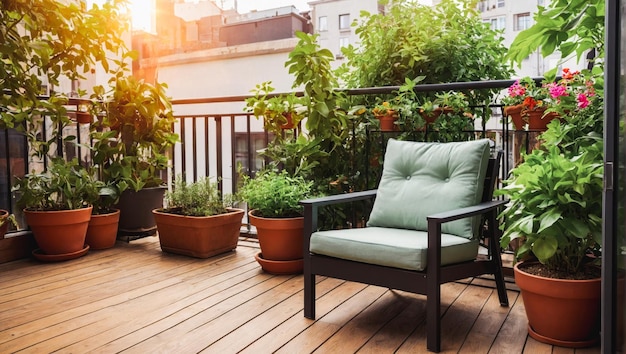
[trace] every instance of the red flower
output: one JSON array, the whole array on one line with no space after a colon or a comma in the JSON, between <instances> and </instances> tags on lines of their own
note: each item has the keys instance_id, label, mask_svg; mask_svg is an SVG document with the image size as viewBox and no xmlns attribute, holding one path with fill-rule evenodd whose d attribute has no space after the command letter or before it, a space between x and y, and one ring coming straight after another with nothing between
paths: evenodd
<instances>
[{"instance_id":1,"label":"red flower","mask_svg":"<svg viewBox=\"0 0 626 354\"><path fill-rule=\"evenodd\" d=\"M523 105L527 107L531 110L533 110L537 104L537 102L534 98L530 97L526 97L524 100Z\"/></svg>"}]
</instances>

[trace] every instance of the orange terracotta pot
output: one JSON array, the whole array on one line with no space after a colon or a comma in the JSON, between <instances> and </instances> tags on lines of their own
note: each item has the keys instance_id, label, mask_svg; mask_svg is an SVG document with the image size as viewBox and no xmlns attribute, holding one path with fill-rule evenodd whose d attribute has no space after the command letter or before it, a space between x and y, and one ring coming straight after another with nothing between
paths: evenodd
<instances>
[{"instance_id":1,"label":"orange terracotta pot","mask_svg":"<svg viewBox=\"0 0 626 354\"><path fill-rule=\"evenodd\" d=\"M446 114L454 112L455 111L451 108L443 107L445 108L437 108L430 112L421 112L420 114L422 117L427 123L427 124L431 124L435 122L442 114Z\"/></svg>"},{"instance_id":2,"label":"orange terracotta pot","mask_svg":"<svg viewBox=\"0 0 626 354\"><path fill-rule=\"evenodd\" d=\"M203 217L185 216L165 212L161 209L155 209L153 212L157 226L158 234L162 250L166 252L180 254L200 258L206 258L236 249L242 224L242 219L245 211L241 209L229 209L229 213Z\"/></svg>"},{"instance_id":3,"label":"orange terracotta pot","mask_svg":"<svg viewBox=\"0 0 626 354\"><path fill-rule=\"evenodd\" d=\"M524 262L514 265L515 281L521 291L529 323L528 327L530 336L539 341L554 345L576 348L590 346L596 343L599 339L601 288L601 279L585 280L569 280L548 278L532 275L523 271Z\"/></svg>"},{"instance_id":4,"label":"orange terracotta pot","mask_svg":"<svg viewBox=\"0 0 626 354\"><path fill-rule=\"evenodd\" d=\"M251 224L256 227L262 255L264 259L276 261L289 261L303 258L303 237L304 217L288 218L262 218L254 215L254 209L248 213Z\"/></svg>"},{"instance_id":5,"label":"orange terracotta pot","mask_svg":"<svg viewBox=\"0 0 626 354\"><path fill-rule=\"evenodd\" d=\"M510 116L513 124L513 128L516 130L523 130L523 128L526 123L523 119L521 115L521 112L523 108L523 105L519 104L519 105L512 106L508 106L504 108L505 115Z\"/></svg>"},{"instance_id":6,"label":"orange terracotta pot","mask_svg":"<svg viewBox=\"0 0 626 354\"><path fill-rule=\"evenodd\" d=\"M381 115L376 115L376 117L379 121L380 123L380 127L381 131L398 131L398 126L394 122L398 119L398 115L393 111L389 111L391 112L389 114Z\"/></svg>"},{"instance_id":7,"label":"orange terracotta pot","mask_svg":"<svg viewBox=\"0 0 626 354\"><path fill-rule=\"evenodd\" d=\"M85 239L88 226L91 216L92 207L71 210L49 211L34 211L25 209L24 213L27 223L30 227L37 243L42 252L47 255L53 255L74 254L81 251L85 246Z\"/></svg>"},{"instance_id":8,"label":"orange terracotta pot","mask_svg":"<svg viewBox=\"0 0 626 354\"><path fill-rule=\"evenodd\" d=\"M527 111L528 119L529 130L538 130L543 131L547 129L547 125L554 119L559 118L558 113L552 112L545 114L546 109L545 108L541 109L537 109L533 111Z\"/></svg>"},{"instance_id":9,"label":"orange terracotta pot","mask_svg":"<svg viewBox=\"0 0 626 354\"><path fill-rule=\"evenodd\" d=\"M96 214L91 216L86 236L85 243L89 245L91 249L99 250L113 247L116 241L119 221L120 212L117 208L114 212L105 214Z\"/></svg>"},{"instance_id":10,"label":"orange terracotta pot","mask_svg":"<svg viewBox=\"0 0 626 354\"><path fill-rule=\"evenodd\" d=\"M293 129L295 126L292 120L292 114L288 112L285 112L281 114L286 118L287 122L281 126L281 129L285 129L283 130L289 129Z\"/></svg>"}]
</instances>

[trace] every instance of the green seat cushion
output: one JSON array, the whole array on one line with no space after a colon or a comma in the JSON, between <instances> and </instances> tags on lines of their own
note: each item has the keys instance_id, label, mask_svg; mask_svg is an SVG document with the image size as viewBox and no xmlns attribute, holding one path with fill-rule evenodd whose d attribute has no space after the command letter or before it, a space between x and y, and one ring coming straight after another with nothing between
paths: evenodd
<instances>
[{"instance_id":1,"label":"green seat cushion","mask_svg":"<svg viewBox=\"0 0 626 354\"><path fill-rule=\"evenodd\" d=\"M490 154L490 145L488 139L463 142L441 143L430 143L399 141L390 138L385 155L382 174L373 208L367 226L397 228L427 231L427 216L477 204L481 201L483 186ZM467 218L442 225L442 232L471 239L478 228L479 218Z\"/></svg>"},{"instance_id":2,"label":"green seat cushion","mask_svg":"<svg viewBox=\"0 0 626 354\"><path fill-rule=\"evenodd\" d=\"M422 271L427 267L427 232L413 230L375 227L365 227L367 228L319 231L312 234L310 244L310 252L349 260L411 270ZM443 265L458 263L475 259L478 251L478 241L448 234L442 234L441 263Z\"/></svg>"}]
</instances>

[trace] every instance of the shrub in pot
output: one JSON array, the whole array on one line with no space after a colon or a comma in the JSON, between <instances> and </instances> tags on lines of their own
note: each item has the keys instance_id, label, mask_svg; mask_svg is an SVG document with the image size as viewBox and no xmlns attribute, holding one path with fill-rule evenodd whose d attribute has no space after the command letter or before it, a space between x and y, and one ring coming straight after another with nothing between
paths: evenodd
<instances>
[{"instance_id":1,"label":"shrub in pot","mask_svg":"<svg viewBox=\"0 0 626 354\"><path fill-rule=\"evenodd\" d=\"M167 208L153 210L157 226L158 234L162 251L180 254L201 258L206 258L236 249L241 228L244 210L232 208L235 198L231 195L222 196L218 189L217 184L206 177L192 183L187 183L180 175L176 180L172 190L165 193Z\"/></svg>"},{"instance_id":2,"label":"shrub in pot","mask_svg":"<svg viewBox=\"0 0 626 354\"><path fill-rule=\"evenodd\" d=\"M98 250L110 248L114 246L116 242L120 215L120 210L114 207L119 199L119 192L114 184L96 181L97 191L99 193L90 196L89 202L93 206L92 213L86 236L86 242L92 250Z\"/></svg>"},{"instance_id":3,"label":"shrub in pot","mask_svg":"<svg viewBox=\"0 0 626 354\"><path fill-rule=\"evenodd\" d=\"M600 268L594 265L601 247L603 172L603 145L602 141L603 103L600 94L593 94L590 105L583 107L563 107L568 113L563 117L564 123L553 121L548 125L548 129L541 137L543 143L530 154L524 156L524 162L512 170L512 175L498 193L510 197L510 202L500 216L504 222L501 246L506 248L511 241L522 237L523 243L515 255L524 261L515 265L515 278L521 290L529 321L529 333L535 339L556 345L576 347L591 345L598 340L600 305ZM562 308L569 303L571 308Z\"/></svg>"},{"instance_id":4,"label":"shrub in pot","mask_svg":"<svg viewBox=\"0 0 626 354\"><path fill-rule=\"evenodd\" d=\"M80 166L77 159L67 162L61 158L53 158L46 172L38 174L29 174L17 180L14 190L18 196L17 206L23 208L26 221L33 233L36 241L40 249L33 252L36 257L43 260L62 260L74 258L84 255L90 247L85 244L86 231L91 217L92 206L88 204L89 196L97 193L97 186L91 174L85 169Z\"/></svg>"},{"instance_id":5,"label":"shrub in pot","mask_svg":"<svg viewBox=\"0 0 626 354\"><path fill-rule=\"evenodd\" d=\"M244 182L240 191L242 199L248 204L250 223L256 227L261 249L261 253L255 257L265 271L278 274L297 273L302 271L302 243L304 220L302 216L303 207L298 202L312 196L312 183L299 176L292 176L285 171L264 170L260 172L253 178L244 177Z\"/></svg>"},{"instance_id":6,"label":"shrub in pot","mask_svg":"<svg viewBox=\"0 0 626 354\"><path fill-rule=\"evenodd\" d=\"M108 93L101 87L94 88L93 98L101 102L97 108L99 119L91 125L91 135L94 142L93 149L93 162L100 167L100 180L114 184L121 193L118 207L121 211L119 229L123 235L148 235L156 233L156 226L152 213L153 209L162 207L165 188L161 175L168 167L168 151L178 140L178 136L173 130L174 118L171 103L165 93L165 84L152 85L128 76L119 75L113 82L113 86Z\"/></svg>"}]
</instances>

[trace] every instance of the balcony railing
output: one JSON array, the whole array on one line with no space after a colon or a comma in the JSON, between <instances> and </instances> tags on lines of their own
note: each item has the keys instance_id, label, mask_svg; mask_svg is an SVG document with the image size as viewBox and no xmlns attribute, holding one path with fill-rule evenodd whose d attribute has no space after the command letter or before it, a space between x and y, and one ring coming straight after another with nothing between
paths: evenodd
<instances>
[{"instance_id":1,"label":"balcony railing","mask_svg":"<svg viewBox=\"0 0 626 354\"><path fill-rule=\"evenodd\" d=\"M239 172L252 175L269 161L258 153L272 138L263 128L262 122L243 110L247 96L196 99L179 99L173 101L175 115L178 120L174 128L180 136L180 140L171 153L171 168L166 179L170 185L175 176L182 175L190 182L205 176L216 178L223 193L234 193L237 188ZM0 208L7 209L19 215L11 189L15 178L33 170L45 170L48 162L36 160L29 156L27 141L22 134L14 130L0 130ZM506 151L500 177L505 178L514 165L520 150L527 151L531 148L531 141L539 132L512 130L506 120L502 120L502 105L496 100L473 109L489 107L493 112L488 122L481 116L475 116L475 130L465 132L476 137L488 137L494 141L493 149ZM457 90L503 89L513 84L513 80L418 85L415 89L419 94ZM368 154L372 147L384 150L385 140L403 132L382 132L368 127L366 147L353 146L353 154ZM57 154L69 158L78 156L85 165L90 163L89 150L76 146L58 143ZM392 94L399 87L379 87L360 89L346 90L346 95L363 95L372 96ZM75 124L65 134L77 135L80 143L88 142L88 124ZM413 140L430 140L433 132L406 134L405 138ZM351 167L356 170L380 169L380 166L363 165ZM70 102L79 111L80 101L75 100ZM357 127L350 127L353 137ZM214 113L222 110L237 113ZM367 155L363 161L370 161Z\"/></svg>"}]
</instances>

